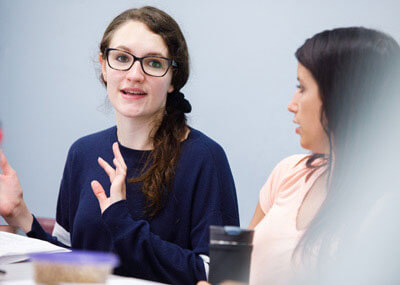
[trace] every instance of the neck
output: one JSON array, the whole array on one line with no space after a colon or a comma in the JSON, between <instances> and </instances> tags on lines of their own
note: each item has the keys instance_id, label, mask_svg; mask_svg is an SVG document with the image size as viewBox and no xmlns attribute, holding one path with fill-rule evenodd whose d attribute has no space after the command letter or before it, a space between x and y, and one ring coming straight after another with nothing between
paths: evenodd
<instances>
[{"instance_id":1,"label":"neck","mask_svg":"<svg viewBox=\"0 0 400 285\"><path fill-rule=\"evenodd\" d=\"M154 131L154 127L157 122L157 119L153 117L147 118L128 118L116 113L117 133L117 137L119 142L124 146L131 149L142 150L153 150L153 143L151 139Z\"/></svg>"}]
</instances>

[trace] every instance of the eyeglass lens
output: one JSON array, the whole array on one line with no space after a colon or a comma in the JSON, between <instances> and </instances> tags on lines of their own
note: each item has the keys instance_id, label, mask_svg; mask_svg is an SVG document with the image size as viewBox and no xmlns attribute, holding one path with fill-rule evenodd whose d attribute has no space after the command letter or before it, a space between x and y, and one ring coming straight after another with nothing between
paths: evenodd
<instances>
[{"instance_id":1,"label":"eyeglass lens","mask_svg":"<svg viewBox=\"0 0 400 285\"><path fill-rule=\"evenodd\" d=\"M150 75L157 76L162 76L168 71L169 63L167 59L157 57L147 56L142 59L141 66L144 72ZM116 50L109 50L108 55L108 60L109 64L113 69L122 70L126 70L130 69L134 61L134 57L130 54L122 51Z\"/></svg>"}]
</instances>

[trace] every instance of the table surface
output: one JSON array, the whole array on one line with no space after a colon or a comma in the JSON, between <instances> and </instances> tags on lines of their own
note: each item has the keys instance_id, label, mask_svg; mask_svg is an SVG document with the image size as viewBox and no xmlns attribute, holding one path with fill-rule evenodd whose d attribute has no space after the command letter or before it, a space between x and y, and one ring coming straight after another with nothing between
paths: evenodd
<instances>
[{"instance_id":1,"label":"table surface","mask_svg":"<svg viewBox=\"0 0 400 285\"><path fill-rule=\"evenodd\" d=\"M4 265L0 265L0 269L6 271L6 274L0 274L0 283L3 285L13 284L14 285L30 285L35 284L33 277L33 267L31 262L22 262L20 263L10 264ZM128 278L114 275L110 275L107 281L107 284L114 285L124 284L143 285L158 284L158 285L162 284L160 283L134 278Z\"/></svg>"}]
</instances>

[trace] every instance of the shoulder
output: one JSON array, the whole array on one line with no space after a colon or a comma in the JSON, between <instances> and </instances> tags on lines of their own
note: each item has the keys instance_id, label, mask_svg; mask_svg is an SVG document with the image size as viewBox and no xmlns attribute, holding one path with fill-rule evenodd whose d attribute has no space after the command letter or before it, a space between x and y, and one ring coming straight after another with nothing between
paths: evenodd
<instances>
[{"instance_id":1,"label":"shoulder","mask_svg":"<svg viewBox=\"0 0 400 285\"><path fill-rule=\"evenodd\" d=\"M302 154L297 154L285 158L278 163L274 168L268 178L266 184L275 185L279 184L295 174L296 173L303 170L307 168L306 163L307 159L310 155Z\"/></svg>"},{"instance_id":2,"label":"shoulder","mask_svg":"<svg viewBox=\"0 0 400 285\"><path fill-rule=\"evenodd\" d=\"M183 148L183 155L197 156L195 157L200 158L205 158L212 159L218 161L222 159L226 161L226 155L222 147L215 141L200 131L195 129L191 128L190 133L187 139L184 143Z\"/></svg>"},{"instance_id":3,"label":"shoulder","mask_svg":"<svg viewBox=\"0 0 400 285\"><path fill-rule=\"evenodd\" d=\"M261 189L259 195L259 203L264 214L268 213L269 210L272 206L277 196L281 192L295 185L298 180L303 176L302 173L306 167L306 162L309 155L301 154L297 154L285 158L278 163L275 167L265 183Z\"/></svg>"},{"instance_id":4,"label":"shoulder","mask_svg":"<svg viewBox=\"0 0 400 285\"><path fill-rule=\"evenodd\" d=\"M296 154L285 158L278 163L274 168L274 172L284 173L291 172L295 172L299 170L299 169L303 169L306 168L306 164L307 158L311 155L307 154Z\"/></svg>"},{"instance_id":5,"label":"shoulder","mask_svg":"<svg viewBox=\"0 0 400 285\"><path fill-rule=\"evenodd\" d=\"M94 146L103 144L110 145L110 144L115 136L116 132L116 128L114 125L113 127L94 133L84 136L78 139L71 145L70 150L75 152L78 151L78 152L87 151L93 148Z\"/></svg>"},{"instance_id":6,"label":"shoulder","mask_svg":"<svg viewBox=\"0 0 400 285\"><path fill-rule=\"evenodd\" d=\"M273 180L275 184L281 185L282 186L288 183L290 185L300 180L309 173L311 169L307 167L306 163L310 155L308 154L296 154L285 158L278 163L273 170L271 174L269 179Z\"/></svg>"}]
</instances>

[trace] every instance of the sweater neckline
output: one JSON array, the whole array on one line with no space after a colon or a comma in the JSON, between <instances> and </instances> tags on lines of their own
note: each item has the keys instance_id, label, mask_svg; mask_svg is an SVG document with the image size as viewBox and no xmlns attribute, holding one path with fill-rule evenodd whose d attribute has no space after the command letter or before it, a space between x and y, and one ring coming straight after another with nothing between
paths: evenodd
<instances>
[{"instance_id":1,"label":"sweater neckline","mask_svg":"<svg viewBox=\"0 0 400 285\"><path fill-rule=\"evenodd\" d=\"M141 160L145 161L147 157L150 153L152 151L148 150L140 150L129 148L121 144L118 139L117 134L117 126L114 126L111 133L110 140L110 148L112 148L113 143L118 142L118 145L122 155L124 159L127 164L130 164L131 161L136 161Z\"/></svg>"},{"instance_id":2,"label":"sweater neckline","mask_svg":"<svg viewBox=\"0 0 400 285\"><path fill-rule=\"evenodd\" d=\"M114 126L112 131L112 135L110 137L110 141L111 147L114 142L118 142L119 147L125 151L125 152L129 152L132 154L138 154L142 155L143 154L149 153L152 151L150 150L140 150L129 148L125 146L122 145L118 139L117 134L117 126ZM184 144L191 139L193 135L194 129L188 126L188 127L190 131L187 138L181 143Z\"/></svg>"},{"instance_id":3,"label":"sweater neckline","mask_svg":"<svg viewBox=\"0 0 400 285\"><path fill-rule=\"evenodd\" d=\"M112 144L117 141L122 155L126 161L141 159L141 160L145 161L148 155L150 155L151 151L152 150L140 150L129 148L121 144L117 136L117 126L115 125L112 130L112 133L110 137L110 146L112 149ZM185 144L192 138L194 130L190 127L189 126L190 131L187 138L182 142L182 146Z\"/></svg>"}]
</instances>

